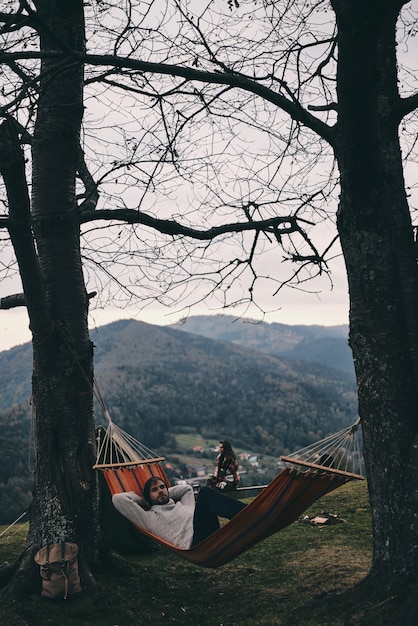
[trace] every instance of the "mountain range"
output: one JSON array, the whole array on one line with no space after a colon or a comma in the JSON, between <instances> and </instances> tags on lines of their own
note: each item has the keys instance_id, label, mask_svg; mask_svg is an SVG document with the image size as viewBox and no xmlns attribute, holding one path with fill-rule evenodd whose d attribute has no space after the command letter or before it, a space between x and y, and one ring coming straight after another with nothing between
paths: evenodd
<instances>
[{"instance_id":1,"label":"mountain range","mask_svg":"<svg viewBox=\"0 0 418 626\"><path fill-rule=\"evenodd\" d=\"M354 374L354 369L351 350L348 345L348 325L340 325L327 327L315 325L286 325L278 323L265 323L246 318L236 318L225 315L215 315L213 316L193 316L182 320L171 327L191 333L222 341L229 342L276 356L284 356L295 359L313 361L333 368L340 369Z\"/></svg>"}]
</instances>

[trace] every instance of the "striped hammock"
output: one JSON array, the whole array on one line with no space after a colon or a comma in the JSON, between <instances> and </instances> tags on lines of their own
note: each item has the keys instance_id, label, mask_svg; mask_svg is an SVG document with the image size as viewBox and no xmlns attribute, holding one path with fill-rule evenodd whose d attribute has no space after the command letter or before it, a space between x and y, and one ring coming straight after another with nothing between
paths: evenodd
<instances>
[{"instance_id":1,"label":"striped hammock","mask_svg":"<svg viewBox=\"0 0 418 626\"><path fill-rule=\"evenodd\" d=\"M359 450L350 447L358 428L358 421L356 424L317 444L292 455L281 458L286 466L263 491L232 519L200 543L189 549L181 549L139 527L138 530L184 559L198 566L213 568L226 564L252 546L292 523L318 499L351 480L365 478L354 470L354 465L360 458ZM95 468L102 471L111 494L133 491L142 496L144 483L152 476L157 476L169 484L162 465L163 458L156 455L110 421L107 430L101 429L98 436L98 453Z\"/></svg>"}]
</instances>

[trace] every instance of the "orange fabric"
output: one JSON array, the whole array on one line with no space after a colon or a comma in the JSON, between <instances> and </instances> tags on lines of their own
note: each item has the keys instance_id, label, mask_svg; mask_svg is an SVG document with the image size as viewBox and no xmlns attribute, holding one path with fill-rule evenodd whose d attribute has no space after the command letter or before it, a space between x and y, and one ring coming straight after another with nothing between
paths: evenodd
<instances>
[{"instance_id":1,"label":"orange fabric","mask_svg":"<svg viewBox=\"0 0 418 626\"><path fill-rule=\"evenodd\" d=\"M129 467L113 468L106 468L103 472L110 491L112 495L122 492L133 491L142 497L143 493L143 488L148 479L153 476L159 477L169 485L169 482L162 466L158 463L146 464Z\"/></svg>"},{"instance_id":2,"label":"orange fabric","mask_svg":"<svg viewBox=\"0 0 418 626\"><path fill-rule=\"evenodd\" d=\"M180 549L139 527L140 531L185 559L199 566L213 568L227 563L252 546L295 521L316 500L350 480L350 478L327 471L321 472L312 471L300 473L293 469L286 468L253 500L231 520L202 542L188 550ZM158 464L148 466L145 472L142 465L129 468L105 470L105 477L112 494L127 491L135 491L138 495L142 495L143 478L147 471L166 480L163 468Z\"/></svg>"}]
</instances>

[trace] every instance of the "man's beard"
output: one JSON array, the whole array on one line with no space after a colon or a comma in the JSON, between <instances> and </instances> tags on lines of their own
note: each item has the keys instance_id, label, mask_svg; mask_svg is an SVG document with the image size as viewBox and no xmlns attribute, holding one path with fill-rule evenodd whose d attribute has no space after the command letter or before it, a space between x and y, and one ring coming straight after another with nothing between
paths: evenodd
<instances>
[{"instance_id":1,"label":"man's beard","mask_svg":"<svg viewBox=\"0 0 418 626\"><path fill-rule=\"evenodd\" d=\"M168 503L169 499L168 493L167 495L162 495L158 497L157 496L157 501L154 503L158 505L163 505Z\"/></svg>"}]
</instances>

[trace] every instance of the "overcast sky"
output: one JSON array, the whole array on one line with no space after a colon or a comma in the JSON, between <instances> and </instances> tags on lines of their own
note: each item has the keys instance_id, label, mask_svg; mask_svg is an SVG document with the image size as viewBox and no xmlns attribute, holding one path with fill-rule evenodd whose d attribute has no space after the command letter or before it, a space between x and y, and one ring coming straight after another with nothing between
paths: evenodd
<instances>
[{"instance_id":1,"label":"overcast sky","mask_svg":"<svg viewBox=\"0 0 418 626\"><path fill-rule=\"evenodd\" d=\"M273 297L277 285L265 283L258 295L258 303L265 312L264 321L268 323L274 322L292 325L298 324L330 326L348 324L348 307L347 284L342 257L334 261L332 269L333 287L326 277L304 285L309 292L286 288ZM263 315L255 308L248 310L244 308L235 310L231 309L222 311L215 302L207 305L200 305L190 310L184 311L181 307L170 309L155 305L141 311L140 308L92 310L89 319L90 328L98 327L121 318L131 318L153 324L164 325L173 324L186 316L215 314L224 313L236 317L247 317L259 320ZM25 309L16 309L9 311L0 311L0 352L8 349L31 340L28 318ZM0 298L17 292L19 288L13 289L12 281L5 280L0 283ZM273 252L274 257L267 258L265 276L270 275L269 267L278 267L279 252ZM87 287L89 291L99 291L100 287L89 283ZM330 237L328 232L326 241Z\"/></svg>"},{"instance_id":2,"label":"overcast sky","mask_svg":"<svg viewBox=\"0 0 418 626\"><path fill-rule=\"evenodd\" d=\"M325 277L305 286L311 293L285 288L273 297L275 285L264 285L258 301L266 313L264 321L268 323L315 325L329 326L347 324L349 307L347 282L343 260L339 257L333 261L331 268L333 284L332 289L329 280ZM153 324L164 325L173 324L186 316L215 314L224 313L236 317L245 317L260 320L261 314L255 309L251 310L241 309L223 311L210 303L206 306L200 305L190 310L184 311L181 307L170 309L154 306L141 311L139 307L127 309L108 308L104 310L92 310L89 319L90 328L99 327L121 318L131 318ZM0 311L0 351L7 350L14 346L31 341L28 318L25 310L22 308L9 311ZM406 60L410 71L400 76L400 87L403 95L409 95L415 88L415 84L410 85L411 79L416 76L418 37L412 37L407 44L399 40L397 51L402 65ZM0 284L0 298L15 293L20 289L13 289L13 280L2 280ZM414 188L416 177L414 162L411 169L407 167L405 171L410 193ZM273 260L267 259L265 275L269 275L269 264L277 264L277 255ZM98 290L95 285L87 284L88 291ZM416 205L411 197L411 205Z\"/></svg>"}]
</instances>

